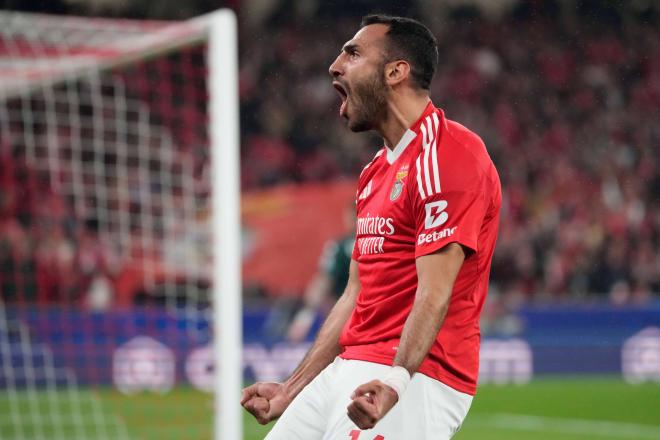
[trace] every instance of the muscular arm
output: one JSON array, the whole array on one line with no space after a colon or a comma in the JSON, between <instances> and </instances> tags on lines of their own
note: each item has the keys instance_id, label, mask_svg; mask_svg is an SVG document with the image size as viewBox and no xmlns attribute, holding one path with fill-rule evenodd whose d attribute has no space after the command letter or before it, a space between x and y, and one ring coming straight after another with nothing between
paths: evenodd
<instances>
[{"instance_id":1,"label":"muscular arm","mask_svg":"<svg viewBox=\"0 0 660 440\"><path fill-rule=\"evenodd\" d=\"M426 356L437 336L446 315L454 283L465 257L463 249L458 243L451 243L435 253L417 258L416 263L418 278L418 286L413 306L404 326L399 346L393 364L406 368L411 375L415 373Z\"/></svg>"},{"instance_id":2,"label":"muscular arm","mask_svg":"<svg viewBox=\"0 0 660 440\"><path fill-rule=\"evenodd\" d=\"M415 373L426 356L436 338L444 320L449 304L454 283L465 257L463 249L459 244L451 243L435 253L417 258L416 267L418 278L418 286L412 309L406 321L393 365L406 368L411 375ZM361 429L371 429L389 411L398 400L398 394L393 388L378 380L373 380L357 388L352 396L352 401L347 410L349 418Z\"/></svg>"},{"instance_id":3,"label":"muscular arm","mask_svg":"<svg viewBox=\"0 0 660 440\"><path fill-rule=\"evenodd\" d=\"M283 383L261 382L256 383L244 389L242 394L241 403L261 424L265 424L280 416L299 392L321 372L342 351L339 342L339 337L344 325L349 318L354 308L356 299L360 289L357 263L352 259L349 270L349 278L346 289L333 308L323 325L312 347L290 378Z\"/></svg>"},{"instance_id":4,"label":"muscular arm","mask_svg":"<svg viewBox=\"0 0 660 440\"><path fill-rule=\"evenodd\" d=\"M284 383L285 390L292 399L342 351L339 342L339 336L345 324L349 318L354 308L357 296L360 290L357 262L351 259L349 271L349 277L346 289L331 311L320 330L312 347L303 360L290 377Z\"/></svg>"}]
</instances>

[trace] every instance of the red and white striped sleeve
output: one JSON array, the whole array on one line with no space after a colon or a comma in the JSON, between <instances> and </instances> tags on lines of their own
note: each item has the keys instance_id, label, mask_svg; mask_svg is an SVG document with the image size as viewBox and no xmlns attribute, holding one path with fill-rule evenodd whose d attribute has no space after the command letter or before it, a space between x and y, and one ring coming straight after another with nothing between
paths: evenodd
<instances>
[{"instance_id":1,"label":"red and white striped sleeve","mask_svg":"<svg viewBox=\"0 0 660 440\"><path fill-rule=\"evenodd\" d=\"M416 225L416 257L435 252L450 243L457 242L473 251L477 251L479 233L488 206L485 176L474 157L469 151L471 146L461 145L454 140L439 142L439 134L449 135L438 130L439 121L436 112L426 118L421 127L422 139L422 150L415 162L415 179L413 196L413 207ZM484 149L483 144L476 135L470 142L479 142L477 149Z\"/></svg>"}]
</instances>

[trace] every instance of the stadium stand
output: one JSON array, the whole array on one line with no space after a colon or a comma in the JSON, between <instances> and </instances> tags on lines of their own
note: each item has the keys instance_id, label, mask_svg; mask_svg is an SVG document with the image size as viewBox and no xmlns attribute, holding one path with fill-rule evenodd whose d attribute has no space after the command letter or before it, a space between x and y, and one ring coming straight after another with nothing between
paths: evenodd
<instances>
[{"instance_id":1,"label":"stadium stand","mask_svg":"<svg viewBox=\"0 0 660 440\"><path fill-rule=\"evenodd\" d=\"M660 291L660 128L656 122L660 107L660 36L657 8L634 9L581 1L572 8L553 2L523 2L496 19L469 6L453 9L432 23L441 45L439 70L432 86L435 101L454 119L462 121L484 137L499 170L505 191L503 222L491 279L493 290L515 301L536 300L566 301L586 297L603 297L615 303L645 303ZM328 82L327 67L339 45L369 4L364 2L361 8L327 12L320 5L316 11L299 11L287 17L281 5L256 24L265 32L254 32L246 25L241 38L242 182L245 193L288 183L330 182L355 175L377 147L378 139L349 134L336 115L336 96ZM110 248L92 244L94 220L76 218L56 189L23 161L21 149L0 138L0 281L4 301L21 300L50 302L78 300L88 280L76 262L86 258L96 261L96 269L116 281L126 269L113 256ZM422 14L430 2L410 2L394 11ZM191 152L198 168L204 166L205 151ZM246 1L242 19L249 22ZM260 35L272 35L267 42Z\"/></svg>"}]
</instances>

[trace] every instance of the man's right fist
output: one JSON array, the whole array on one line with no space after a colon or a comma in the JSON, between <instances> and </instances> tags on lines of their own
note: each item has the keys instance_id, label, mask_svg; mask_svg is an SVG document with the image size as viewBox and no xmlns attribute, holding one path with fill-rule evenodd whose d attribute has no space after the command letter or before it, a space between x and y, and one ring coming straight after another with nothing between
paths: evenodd
<instances>
[{"instance_id":1,"label":"man's right fist","mask_svg":"<svg viewBox=\"0 0 660 440\"><path fill-rule=\"evenodd\" d=\"M264 425L279 417L290 403L290 399L285 390L283 384L271 382L258 382L244 389L242 395L241 404L247 411L251 413L260 424Z\"/></svg>"}]
</instances>

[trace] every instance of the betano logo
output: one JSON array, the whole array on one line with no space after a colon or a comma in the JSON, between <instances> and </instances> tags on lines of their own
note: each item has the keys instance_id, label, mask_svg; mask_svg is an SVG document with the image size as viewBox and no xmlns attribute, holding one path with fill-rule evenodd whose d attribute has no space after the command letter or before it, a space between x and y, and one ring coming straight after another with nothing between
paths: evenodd
<instances>
[{"instance_id":1,"label":"betano logo","mask_svg":"<svg viewBox=\"0 0 660 440\"><path fill-rule=\"evenodd\" d=\"M437 227L445 223L448 218L448 214L443 211L447 208L448 204L445 200L438 200L438 201L427 203L425 206L426 215L425 220L425 228L429 229Z\"/></svg>"},{"instance_id":2,"label":"betano logo","mask_svg":"<svg viewBox=\"0 0 660 440\"><path fill-rule=\"evenodd\" d=\"M418 242L417 240L418 245L426 243L431 243L439 240L446 237L452 236L456 232L457 227L450 228L446 228L440 231L434 231L433 233L425 234L423 233L418 236Z\"/></svg>"}]
</instances>

